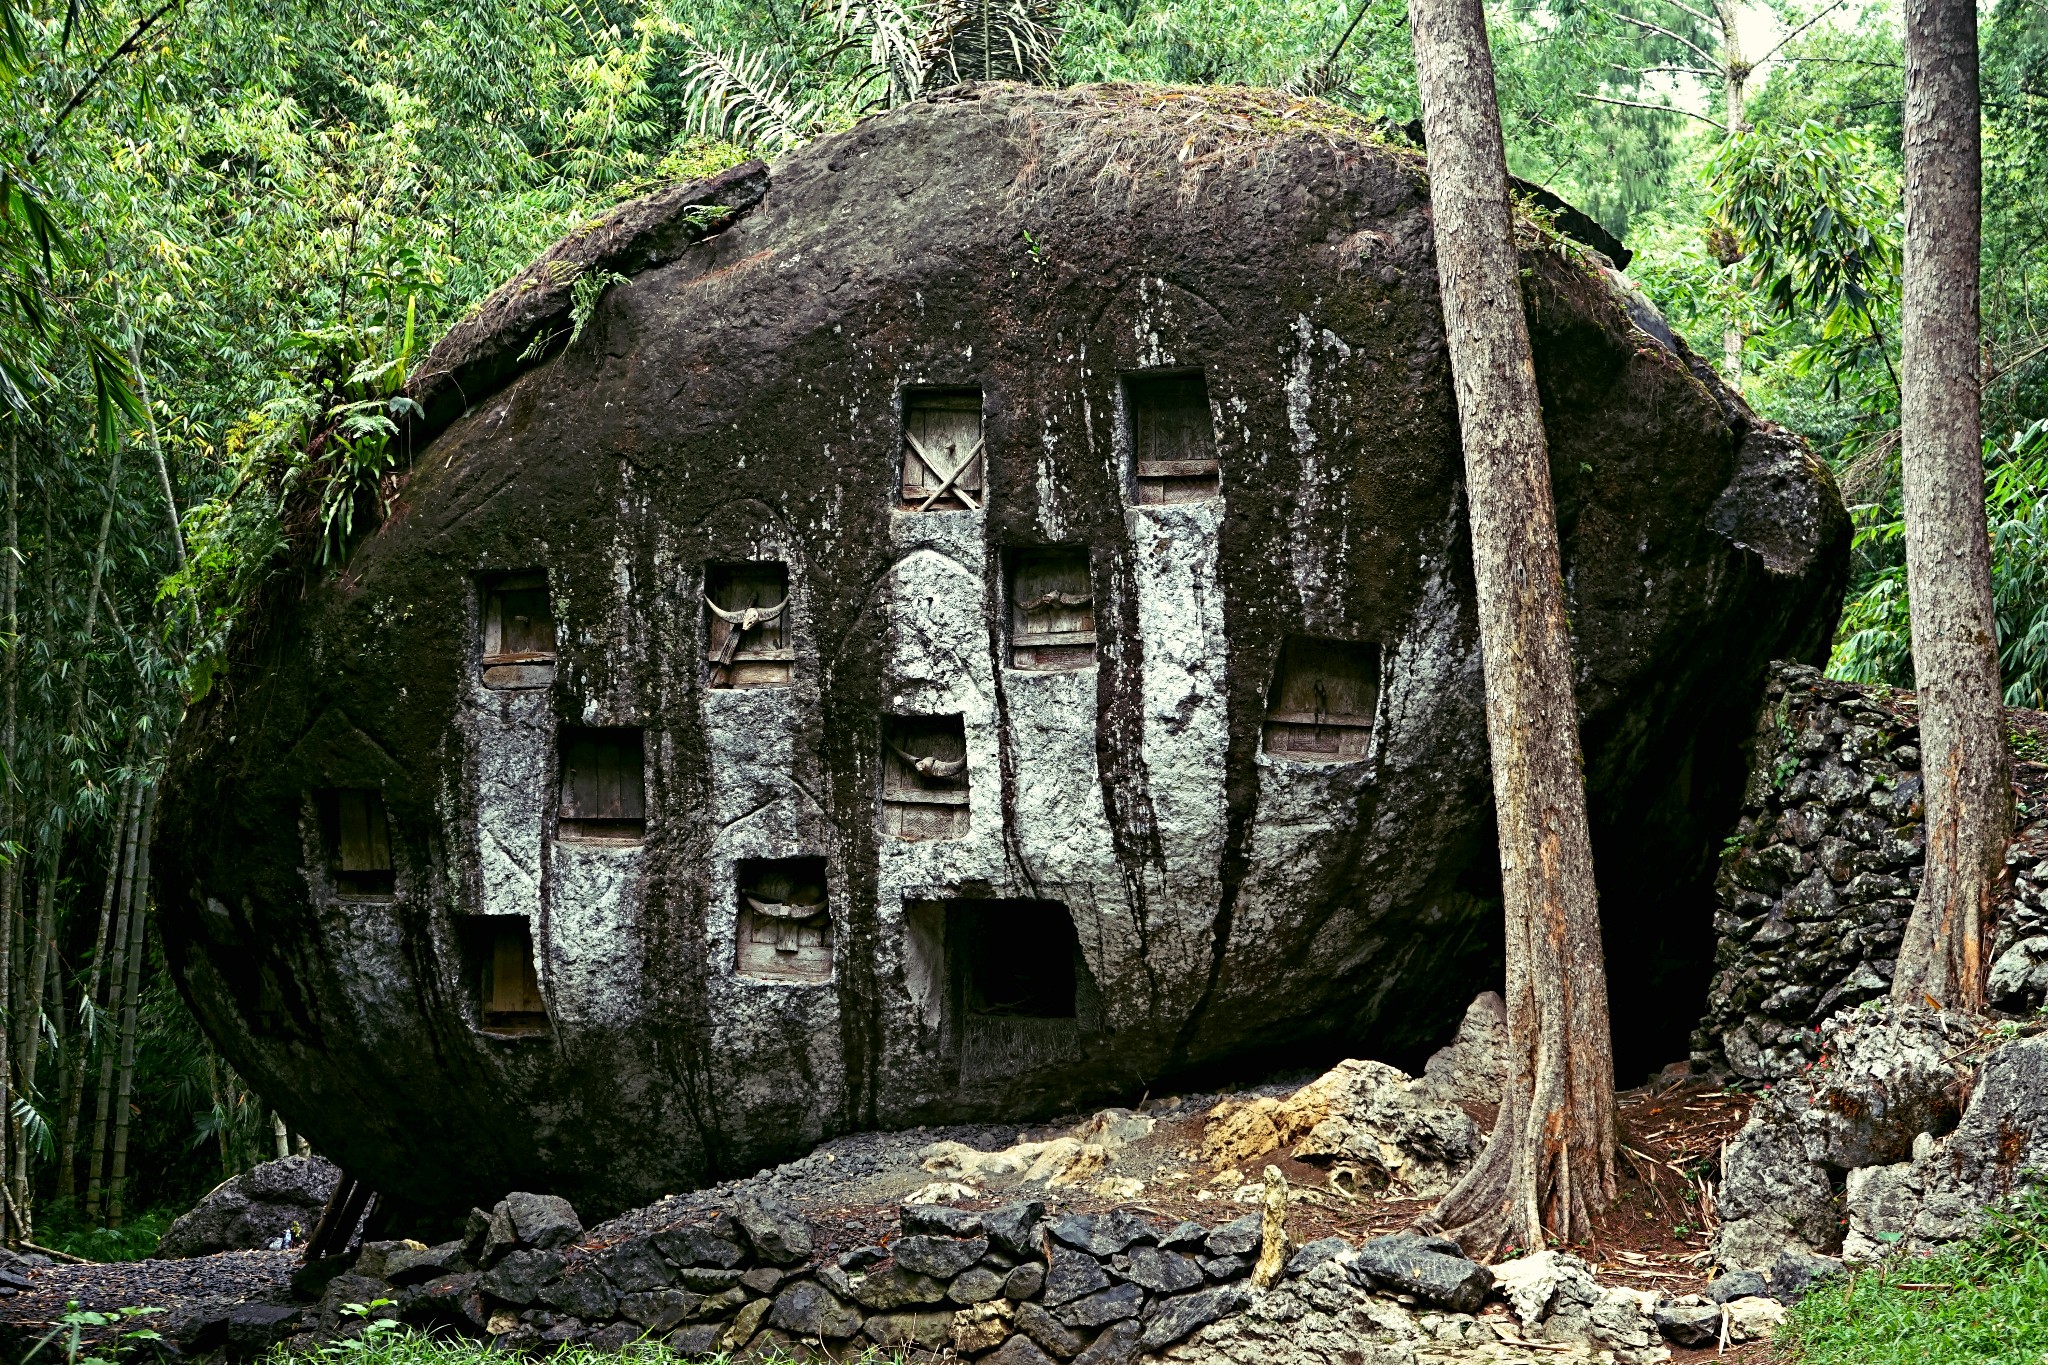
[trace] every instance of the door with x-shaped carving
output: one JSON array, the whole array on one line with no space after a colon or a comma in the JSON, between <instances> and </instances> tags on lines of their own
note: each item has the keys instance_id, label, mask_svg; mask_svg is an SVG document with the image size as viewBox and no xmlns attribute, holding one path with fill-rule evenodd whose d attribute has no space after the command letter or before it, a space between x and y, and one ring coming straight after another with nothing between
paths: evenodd
<instances>
[{"instance_id":1,"label":"door with x-shaped carving","mask_svg":"<svg viewBox=\"0 0 2048 1365\"><path fill-rule=\"evenodd\" d=\"M985 478L982 393L977 388L916 390L904 394L904 439L901 507L908 511L978 510L984 502Z\"/></svg>"}]
</instances>

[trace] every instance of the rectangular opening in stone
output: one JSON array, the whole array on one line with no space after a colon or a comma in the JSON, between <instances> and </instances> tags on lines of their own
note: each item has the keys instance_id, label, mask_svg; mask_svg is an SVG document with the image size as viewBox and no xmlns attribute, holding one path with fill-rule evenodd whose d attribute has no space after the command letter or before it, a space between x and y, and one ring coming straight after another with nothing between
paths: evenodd
<instances>
[{"instance_id":1,"label":"rectangular opening in stone","mask_svg":"<svg viewBox=\"0 0 2048 1365\"><path fill-rule=\"evenodd\" d=\"M1213 421L1203 372L1198 370L1155 372L1126 375L1122 384L1132 466L1134 499L1141 504L1163 504L1204 500L1220 496L1220 464L1216 453Z\"/></svg>"},{"instance_id":2,"label":"rectangular opening in stone","mask_svg":"<svg viewBox=\"0 0 2048 1365\"><path fill-rule=\"evenodd\" d=\"M950 974L958 984L961 1011L968 1017L1027 1019L1074 1019L1077 1015L1077 964L1080 955L1077 935L1067 906L1051 900L968 900L949 903L946 929Z\"/></svg>"},{"instance_id":3,"label":"rectangular opening in stone","mask_svg":"<svg viewBox=\"0 0 2048 1365\"><path fill-rule=\"evenodd\" d=\"M1264 730L1265 752L1301 761L1343 762L1366 757L1376 712L1380 673L1380 646L1373 643L1290 637L1284 644L1270 695Z\"/></svg>"},{"instance_id":4,"label":"rectangular opening in stone","mask_svg":"<svg viewBox=\"0 0 2048 1365\"><path fill-rule=\"evenodd\" d=\"M718 688L774 687L790 685L794 654L788 630L788 572L786 564L769 561L708 564L704 597L709 687Z\"/></svg>"},{"instance_id":5,"label":"rectangular opening in stone","mask_svg":"<svg viewBox=\"0 0 2048 1365\"><path fill-rule=\"evenodd\" d=\"M645 832L645 809L642 732L636 728L591 728L563 727L560 732L561 773L558 829L559 837L573 841L628 844L642 842Z\"/></svg>"},{"instance_id":6,"label":"rectangular opening in stone","mask_svg":"<svg viewBox=\"0 0 2048 1365\"><path fill-rule=\"evenodd\" d=\"M741 976L766 981L806 983L828 983L832 974L832 932L827 899L826 864L822 857L741 860L738 868L739 898L736 973Z\"/></svg>"},{"instance_id":7,"label":"rectangular opening in stone","mask_svg":"<svg viewBox=\"0 0 2048 1365\"><path fill-rule=\"evenodd\" d=\"M969 829L969 795L963 718L959 716L892 716L882 718L882 774L881 811L883 832L899 838L917 840L965 838Z\"/></svg>"},{"instance_id":8,"label":"rectangular opening in stone","mask_svg":"<svg viewBox=\"0 0 2048 1365\"><path fill-rule=\"evenodd\" d=\"M909 390L904 395L903 422L904 444L901 488L902 508L915 511L977 509L982 505L985 476L982 392L977 388Z\"/></svg>"},{"instance_id":9,"label":"rectangular opening in stone","mask_svg":"<svg viewBox=\"0 0 2048 1365\"><path fill-rule=\"evenodd\" d=\"M337 896L354 899L383 899L395 892L395 875L387 817L381 792L371 790L340 789L323 792L319 802L330 876Z\"/></svg>"},{"instance_id":10,"label":"rectangular opening in stone","mask_svg":"<svg viewBox=\"0 0 2048 1365\"><path fill-rule=\"evenodd\" d=\"M481 611L482 639L481 664L484 685L497 689L544 688L552 683L556 656L555 628L545 573L537 571L489 575L483 580Z\"/></svg>"},{"instance_id":11,"label":"rectangular opening in stone","mask_svg":"<svg viewBox=\"0 0 2048 1365\"><path fill-rule=\"evenodd\" d=\"M1010 607L1010 655L1012 668L1032 670L1082 669L1096 662L1096 618L1087 547L1043 547L1012 550L1008 557L1008 592Z\"/></svg>"},{"instance_id":12,"label":"rectangular opening in stone","mask_svg":"<svg viewBox=\"0 0 2048 1365\"><path fill-rule=\"evenodd\" d=\"M465 954L478 994L480 1024L484 1032L505 1036L528 1036L545 1033L550 1025L535 968L531 927L525 916L467 916L458 920Z\"/></svg>"}]
</instances>

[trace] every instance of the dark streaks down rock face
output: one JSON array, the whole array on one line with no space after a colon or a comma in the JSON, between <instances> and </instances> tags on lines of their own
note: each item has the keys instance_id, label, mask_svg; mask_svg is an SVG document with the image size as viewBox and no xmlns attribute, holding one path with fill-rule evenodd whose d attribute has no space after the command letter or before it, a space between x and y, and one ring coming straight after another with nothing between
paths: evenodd
<instances>
[{"instance_id":1,"label":"dark streaks down rock face","mask_svg":"<svg viewBox=\"0 0 2048 1365\"><path fill-rule=\"evenodd\" d=\"M601 1213L790 1155L837 1131L1047 1113L1266 1049L1326 1046L1395 1057L1436 1044L1495 973L1499 934L1480 673L1422 161L1362 123L1254 92L989 87L888 113L791 155L753 205L610 288L580 339L517 375L421 449L389 516L347 560L249 624L224 683L191 715L169 780L159 852L166 944L207 1031L298 1129L382 1192L435 1207L538 1185ZM1709 966L1713 850L1735 812L1766 661L1821 653L1846 569L1847 523L1825 471L1676 347L1641 329L1604 265L1530 226L1526 283L1563 532L1606 923L1617 991L1623 1039L1686 1034ZM709 686L706 568L749 560L787 566L788 686ZM986 477L971 509L901 510L904 395L979 388ZM1144 421L1146 375L1202 373L1221 487L1198 501L1143 500L1129 433ZM953 838L902 840L883 829L884 717L946 717L969 802ZM1013 668L1011 563L1043 546L1086 581L1098 635L1088 667ZM638 840L575 837L559 793L581 726L638 730L646 816ZM1299 694L1361 698L1362 751L1332 762L1267 751L1267 713L1290 638L1364 646L1300 664ZM482 586L498 573L544 574L556 659L497 691L480 674ZM824 888L826 914L785 931L738 893L764 859L794 859ZM339 792L376 792L390 843L383 882L341 868ZM482 1011L512 983L522 960L533 975L526 1012L487 1029ZM495 344L467 333L436 374Z\"/></svg>"}]
</instances>

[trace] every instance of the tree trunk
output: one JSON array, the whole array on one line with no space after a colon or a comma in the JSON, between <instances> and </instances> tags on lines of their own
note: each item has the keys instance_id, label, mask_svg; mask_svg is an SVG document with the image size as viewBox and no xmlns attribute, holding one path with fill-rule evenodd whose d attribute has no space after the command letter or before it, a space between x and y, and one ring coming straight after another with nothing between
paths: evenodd
<instances>
[{"instance_id":1,"label":"tree trunk","mask_svg":"<svg viewBox=\"0 0 2048 1365\"><path fill-rule=\"evenodd\" d=\"M1581 772L1571 655L1546 442L1519 278L1496 93L1481 0L1411 0L1411 22L1428 155L1436 256L1463 445L1506 919L1509 1072L1498 1123L1479 1162L1434 1214L1470 1252L1487 1256L1514 1242L1533 1252L1550 1236L1579 1241L1615 1193L1613 1077L1604 967Z\"/></svg>"},{"instance_id":2,"label":"tree trunk","mask_svg":"<svg viewBox=\"0 0 2048 1365\"><path fill-rule=\"evenodd\" d=\"M68 1059L68 1076L58 1172L58 1195L68 1198L76 1194L75 1169L86 1072L92 1041L99 1033L100 997L110 925L117 896L126 896L132 886L143 784L138 777L129 782L116 827L117 832L87 980L80 993L81 1018L75 1055Z\"/></svg>"},{"instance_id":3,"label":"tree trunk","mask_svg":"<svg viewBox=\"0 0 2048 1365\"><path fill-rule=\"evenodd\" d=\"M1715 10L1721 29L1721 52L1724 83L1726 131L1731 138L1739 135L1743 129L1746 83L1752 69L1744 55L1739 29L1740 7L1731 0L1718 0Z\"/></svg>"},{"instance_id":4,"label":"tree trunk","mask_svg":"<svg viewBox=\"0 0 2048 1365\"><path fill-rule=\"evenodd\" d=\"M150 841L156 807L156 791L153 787L145 794L140 850L135 876L121 1020L119 1073L116 1084L113 1137L109 1180L108 1227L120 1227L123 1217L127 1151L131 1112L130 1099L134 1070L150 861Z\"/></svg>"},{"instance_id":5,"label":"tree trunk","mask_svg":"<svg viewBox=\"0 0 2048 1365\"><path fill-rule=\"evenodd\" d=\"M2002 698L1984 501L1979 398L1980 147L1977 16L1972 0L1906 0L1904 158L1906 176L1901 373L1902 474L1907 580L1925 787L1925 872L1894 974L1893 999L1977 1011L1984 1007L1986 952L2012 821L2011 772Z\"/></svg>"}]
</instances>

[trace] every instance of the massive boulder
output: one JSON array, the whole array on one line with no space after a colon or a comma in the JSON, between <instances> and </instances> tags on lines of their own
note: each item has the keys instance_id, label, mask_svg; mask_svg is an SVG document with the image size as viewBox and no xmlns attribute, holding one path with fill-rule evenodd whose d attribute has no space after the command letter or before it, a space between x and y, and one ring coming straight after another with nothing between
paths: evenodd
<instances>
[{"instance_id":1,"label":"massive boulder","mask_svg":"<svg viewBox=\"0 0 2048 1365\"><path fill-rule=\"evenodd\" d=\"M555 250L428 357L408 469L337 572L305 568L245 623L223 679L190 716L168 781L158 850L167 948L205 1029L298 1130L389 1197L447 1207L516 1187L554 1189L597 1213L777 1158L850 1128L1048 1114L1181 1072L1290 1048L1419 1060L1498 973L1498 883L1459 456L1420 153L1380 127L1296 98L1241 91L969 87L877 117L761 168L632 206ZM1822 464L1720 385L1597 254L1524 222L1524 288L1550 439L1616 1011L1624 1037L1680 1055L1710 966L1712 857L1735 811L1766 662L1822 655L1846 570L1847 520ZM583 277L610 286L579 329L568 316Z\"/></svg>"},{"instance_id":2,"label":"massive boulder","mask_svg":"<svg viewBox=\"0 0 2048 1365\"><path fill-rule=\"evenodd\" d=\"M259 1249L284 1242L301 1243L311 1234L340 1176L335 1166L318 1156L290 1156L259 1164L215 1188L193 1208L172 1222L161 1237L155 1254L160 1258L187 1258L231 1250Z\"/></svg>"}]
</instances>

